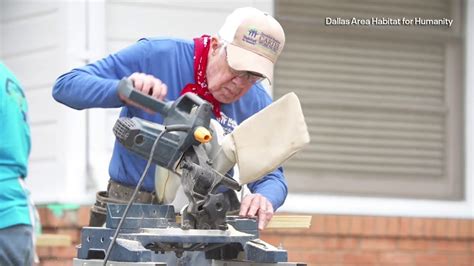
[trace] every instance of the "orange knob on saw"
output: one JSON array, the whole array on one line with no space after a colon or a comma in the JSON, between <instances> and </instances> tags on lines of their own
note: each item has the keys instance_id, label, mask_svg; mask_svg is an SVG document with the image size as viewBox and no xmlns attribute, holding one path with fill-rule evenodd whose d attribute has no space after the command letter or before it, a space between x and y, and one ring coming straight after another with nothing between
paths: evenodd
<instances>
[{"instance_id":1,"label":"orange knob on saw","mask_svg":"<svg viewBox=\"0 0 474 266\"><path fill-rule=\"evenodd\" d=\"M212 140L212 136L208 129L207 129L204 127L199 126L201 127L197 127L194 132L194 136L196 140L202 143L206 143Z\"/></svg>"}]
</instances>

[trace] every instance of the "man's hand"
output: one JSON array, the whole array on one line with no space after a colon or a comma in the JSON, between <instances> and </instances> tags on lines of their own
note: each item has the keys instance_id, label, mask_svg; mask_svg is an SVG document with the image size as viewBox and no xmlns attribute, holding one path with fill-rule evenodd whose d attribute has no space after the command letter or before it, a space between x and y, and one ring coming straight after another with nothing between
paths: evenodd
<instances>
[{"instance_id":1,"label":"man's hand","mask_svg":"<svg viewBox=\"0 0 474 266\"><path fill-rule=\"evenodd\" d=\"M162 100L166 97L168 89L166 85L160 80L151 75L136 72L129 76L128 79L131 80L133 85L135 89L156 99ZM119 93L119 98L124 102L129 105L141 108L150 113L154 112L134 102Z\"/></svg>"},{"instance_id":2,"label":"man's hand","mask_svg":"<svg viewBox=\"0 0 474 266\"><path fill-rule=\"evenodd\" d=\"M241 206L239 214L240 217L245 217L254 218L258 216L258 229L263 230L272 218L274 212L273 207L270 201L265 197L260 194L256 193L254 194L250 194L246 196L242 199Z\"/></svg>"}]
</instances>

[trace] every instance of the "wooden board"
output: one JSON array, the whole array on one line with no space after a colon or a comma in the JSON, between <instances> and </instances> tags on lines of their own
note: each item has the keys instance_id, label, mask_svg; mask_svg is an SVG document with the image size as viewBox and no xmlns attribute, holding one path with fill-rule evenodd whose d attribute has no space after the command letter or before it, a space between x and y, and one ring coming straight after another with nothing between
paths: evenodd
<instances>
[{"instance_id":1,"label":"wooden board","mask_svg":"<svg viewBox=\"0 0 474 266\"><path fill-rule=\"evenodd\" d=\"M311 220L312 216L292 215L275 215L272 219L267 226L267 228L309 228L311 225Z\"/></svg>"},{"instance_id":2,"label":"wooden board","mask_svg":"<svg viewBox=\"0 0 474 266\"><path fill-rule=\"evenodd\" d=\"M309 228L311 225L311 220L312 216L292 215L274 215L272 219L266 228L289 228L287 229L294 228ZM181 223L181 216L177 216L177 223Z\"/></svg>"},{"instance_id":3,"label":"wooden board","mask_svg":"<svg viewBox=\"0 0 474 266\"><path fill-rule=\"evenodd\" d=\"M72 244L71 236L67 235L55 234L42 234L38 236L37 237L36 242L36 246L43 247L62 247L71 246Z\"/></svg>"}]
</instances>

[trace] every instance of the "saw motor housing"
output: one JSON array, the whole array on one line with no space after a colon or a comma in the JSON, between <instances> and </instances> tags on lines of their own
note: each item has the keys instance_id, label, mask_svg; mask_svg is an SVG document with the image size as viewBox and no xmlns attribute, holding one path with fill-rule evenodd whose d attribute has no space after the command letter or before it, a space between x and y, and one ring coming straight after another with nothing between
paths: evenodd
<instances>
[{"instance_id":1,"label":"saw motor housing","mask_svg":"<svg viewBox=\"0 0 474 266\"><path fill-rule=\"evenodd\" d=\"M118 119L113 129L115 135L120 143L129 150L147 159L150 154L152 146L157 137L169 126L176 127L173 131L164 133L161 137L152 156L152 162L173 171L184 154L191 146L202 144L194 138L193 134L197 128L202 127L209 129L210 119L212 110L211 105L194 94L188 93L183 95L173 102L163 102L137 91L133 89L131 82L126 79L121 79L118 89L119 93L136 102L162 115L164 119L163 125L155 123L136 117L131 118L127 117L122 117Z\"/></svg>"}]
</instances>

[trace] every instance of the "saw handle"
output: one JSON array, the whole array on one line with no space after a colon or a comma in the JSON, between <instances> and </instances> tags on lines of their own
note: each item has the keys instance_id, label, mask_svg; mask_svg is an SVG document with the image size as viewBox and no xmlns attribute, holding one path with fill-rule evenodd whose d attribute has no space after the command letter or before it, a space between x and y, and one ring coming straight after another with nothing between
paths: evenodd
<instances>
[{"instance_id":1,"label":"saw handle","mask_svg":"<svg viewBox=\"0 0 474 266\"><path fill-rule=\"evenodd\" d=\"M159 113L165 116L168 112L170 105L162 101L152 97L135 89L133 86L132 81L125 77L121 79L118 85L118 93L126 97L132 101L155 112Z\"/></svg>"}]
</instances>

